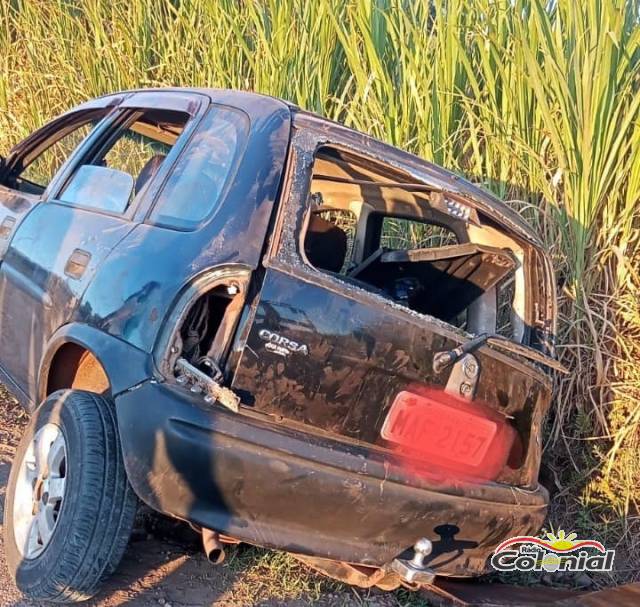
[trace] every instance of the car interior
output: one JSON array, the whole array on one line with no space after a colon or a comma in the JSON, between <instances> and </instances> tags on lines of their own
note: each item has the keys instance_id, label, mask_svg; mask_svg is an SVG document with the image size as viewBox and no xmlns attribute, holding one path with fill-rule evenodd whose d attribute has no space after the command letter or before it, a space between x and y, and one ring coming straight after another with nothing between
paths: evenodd
<instances>
[{"instance_id":1,"label":"car interior","mask_svg":"<svg viewBox=\"0 0 640 607\"><path fill-rule=\"evenodd\" d=\"M413 183L407 175L334 147L323 147L316 153L311 182L309 208L304 229L304 255L310 265L341 280L382 296L419 313L428 315L474 333L488 331L521 341L523 333L523 251L520 244L498 229L490 219L479 214L472 207L418 183Z\"/></svg>"}]
</instances>

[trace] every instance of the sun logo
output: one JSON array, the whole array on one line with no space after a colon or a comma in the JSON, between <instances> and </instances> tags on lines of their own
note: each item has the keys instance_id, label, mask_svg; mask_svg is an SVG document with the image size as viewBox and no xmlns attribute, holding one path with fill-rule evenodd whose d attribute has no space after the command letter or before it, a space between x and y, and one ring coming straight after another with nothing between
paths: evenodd
<instances>
[{"instance_id":1,"label":"sun logo","mask_svg":"<svg viewBox=\"0 0 640 607\"><path fill-rule=\"evenodd\" d=\"M567 535L564 530L559 530L557 535L551 532L546 534L546 536L550 541L550 547L554 550L559 552L572 550L576 542L573 541L577 538L577 533L571 533Z\"/></svg>"},{"instance_id":2,"label":"sun logo","mask_svg":"<svg viewBox=\"0 0 640 607\"><path fill-rule=\"evenodd\" d=\"M558 530L557 533L547 533L545 537L540 538L532 536L520 536L511 538L501 543L494 552L498 553L516 544L525 544L536 545L558 554L564 554L574 552L583 548L589 547L594 548L602 553L607 552L604 546L601 542L593 540L584 540L576 541L577 533L567 533L563 530Z\"/></svg>"}]
</instances>

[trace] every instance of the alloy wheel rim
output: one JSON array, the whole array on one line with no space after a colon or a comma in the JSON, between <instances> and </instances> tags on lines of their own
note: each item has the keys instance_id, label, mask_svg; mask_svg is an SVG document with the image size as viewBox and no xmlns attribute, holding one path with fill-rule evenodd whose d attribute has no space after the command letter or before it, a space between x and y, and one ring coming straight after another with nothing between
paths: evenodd
<instances>
[{"instance_id":1,"label":"alloy wheel rim","mask_svg":"<svg viewBox=\"0 0 640 607\"><path fill-rule=\"evenodd\" d=\"M60 427L49 422L37 431L30 443L19 465L13 508L13 526L16 545L23 559L32 560L41 555L50 542L58 522L64 500L67 476L67 450L66 441Z\"/></svg>"}]
</instances>

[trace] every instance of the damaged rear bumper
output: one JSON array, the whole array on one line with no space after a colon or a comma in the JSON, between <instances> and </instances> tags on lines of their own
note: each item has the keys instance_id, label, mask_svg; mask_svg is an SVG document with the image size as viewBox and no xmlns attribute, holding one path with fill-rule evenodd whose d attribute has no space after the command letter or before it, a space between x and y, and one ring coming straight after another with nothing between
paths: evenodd
<instances>
[{"instance_id":1,"label":"damaged rear bumper","mask_svg":"<svg viewBox=\"0 0 640 607\"><path fill-rule=\"evenodd\" d=\"M440 575L468 576L484 572L486 561L498 544L507 537L537 533L546 515L547 494L542 486L530 492L494 483L478 485L438 486L421 478L411 477L365 446L298 429L289 422L281 424L243 408L238 415L217 406L206 405L201 398L179 387L147 382L116 397L120 433L128 476L138 496L152 508L254 544L301 554L372 566L383 566L407 550L422 536L433 541L433 552L424 563Z\"/></svg>"}]
</instances>

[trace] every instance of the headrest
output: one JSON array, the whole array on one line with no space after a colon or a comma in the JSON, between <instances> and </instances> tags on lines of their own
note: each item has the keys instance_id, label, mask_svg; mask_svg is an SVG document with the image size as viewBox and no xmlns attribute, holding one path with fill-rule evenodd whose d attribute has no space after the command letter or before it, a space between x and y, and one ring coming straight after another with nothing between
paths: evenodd
<instances>
[{"instance_id":1,"label":"headrest","mask_svg":"<svg viewBox=\"0 0 640 607\"><path fill-rule=\"evenodd\" d=\"M324 219L316 214L311 214L304 243L306 255L309 261L314 267L332 272L338 272L342 269L347 253L347 236L345 232L333 223Z\"/></svg>"},{"instance_id":2,"label":"headrest","mask_svg":"<svg viewBox=\"0 0 640 607\"><path fill-rule=\"evenodd\" d=\"M162 154L156 154L147 161L140 172L135 183L134 193L137 195L139 193L155 174L160 167L166 156Z\"/></svg>"}]
</instances>

